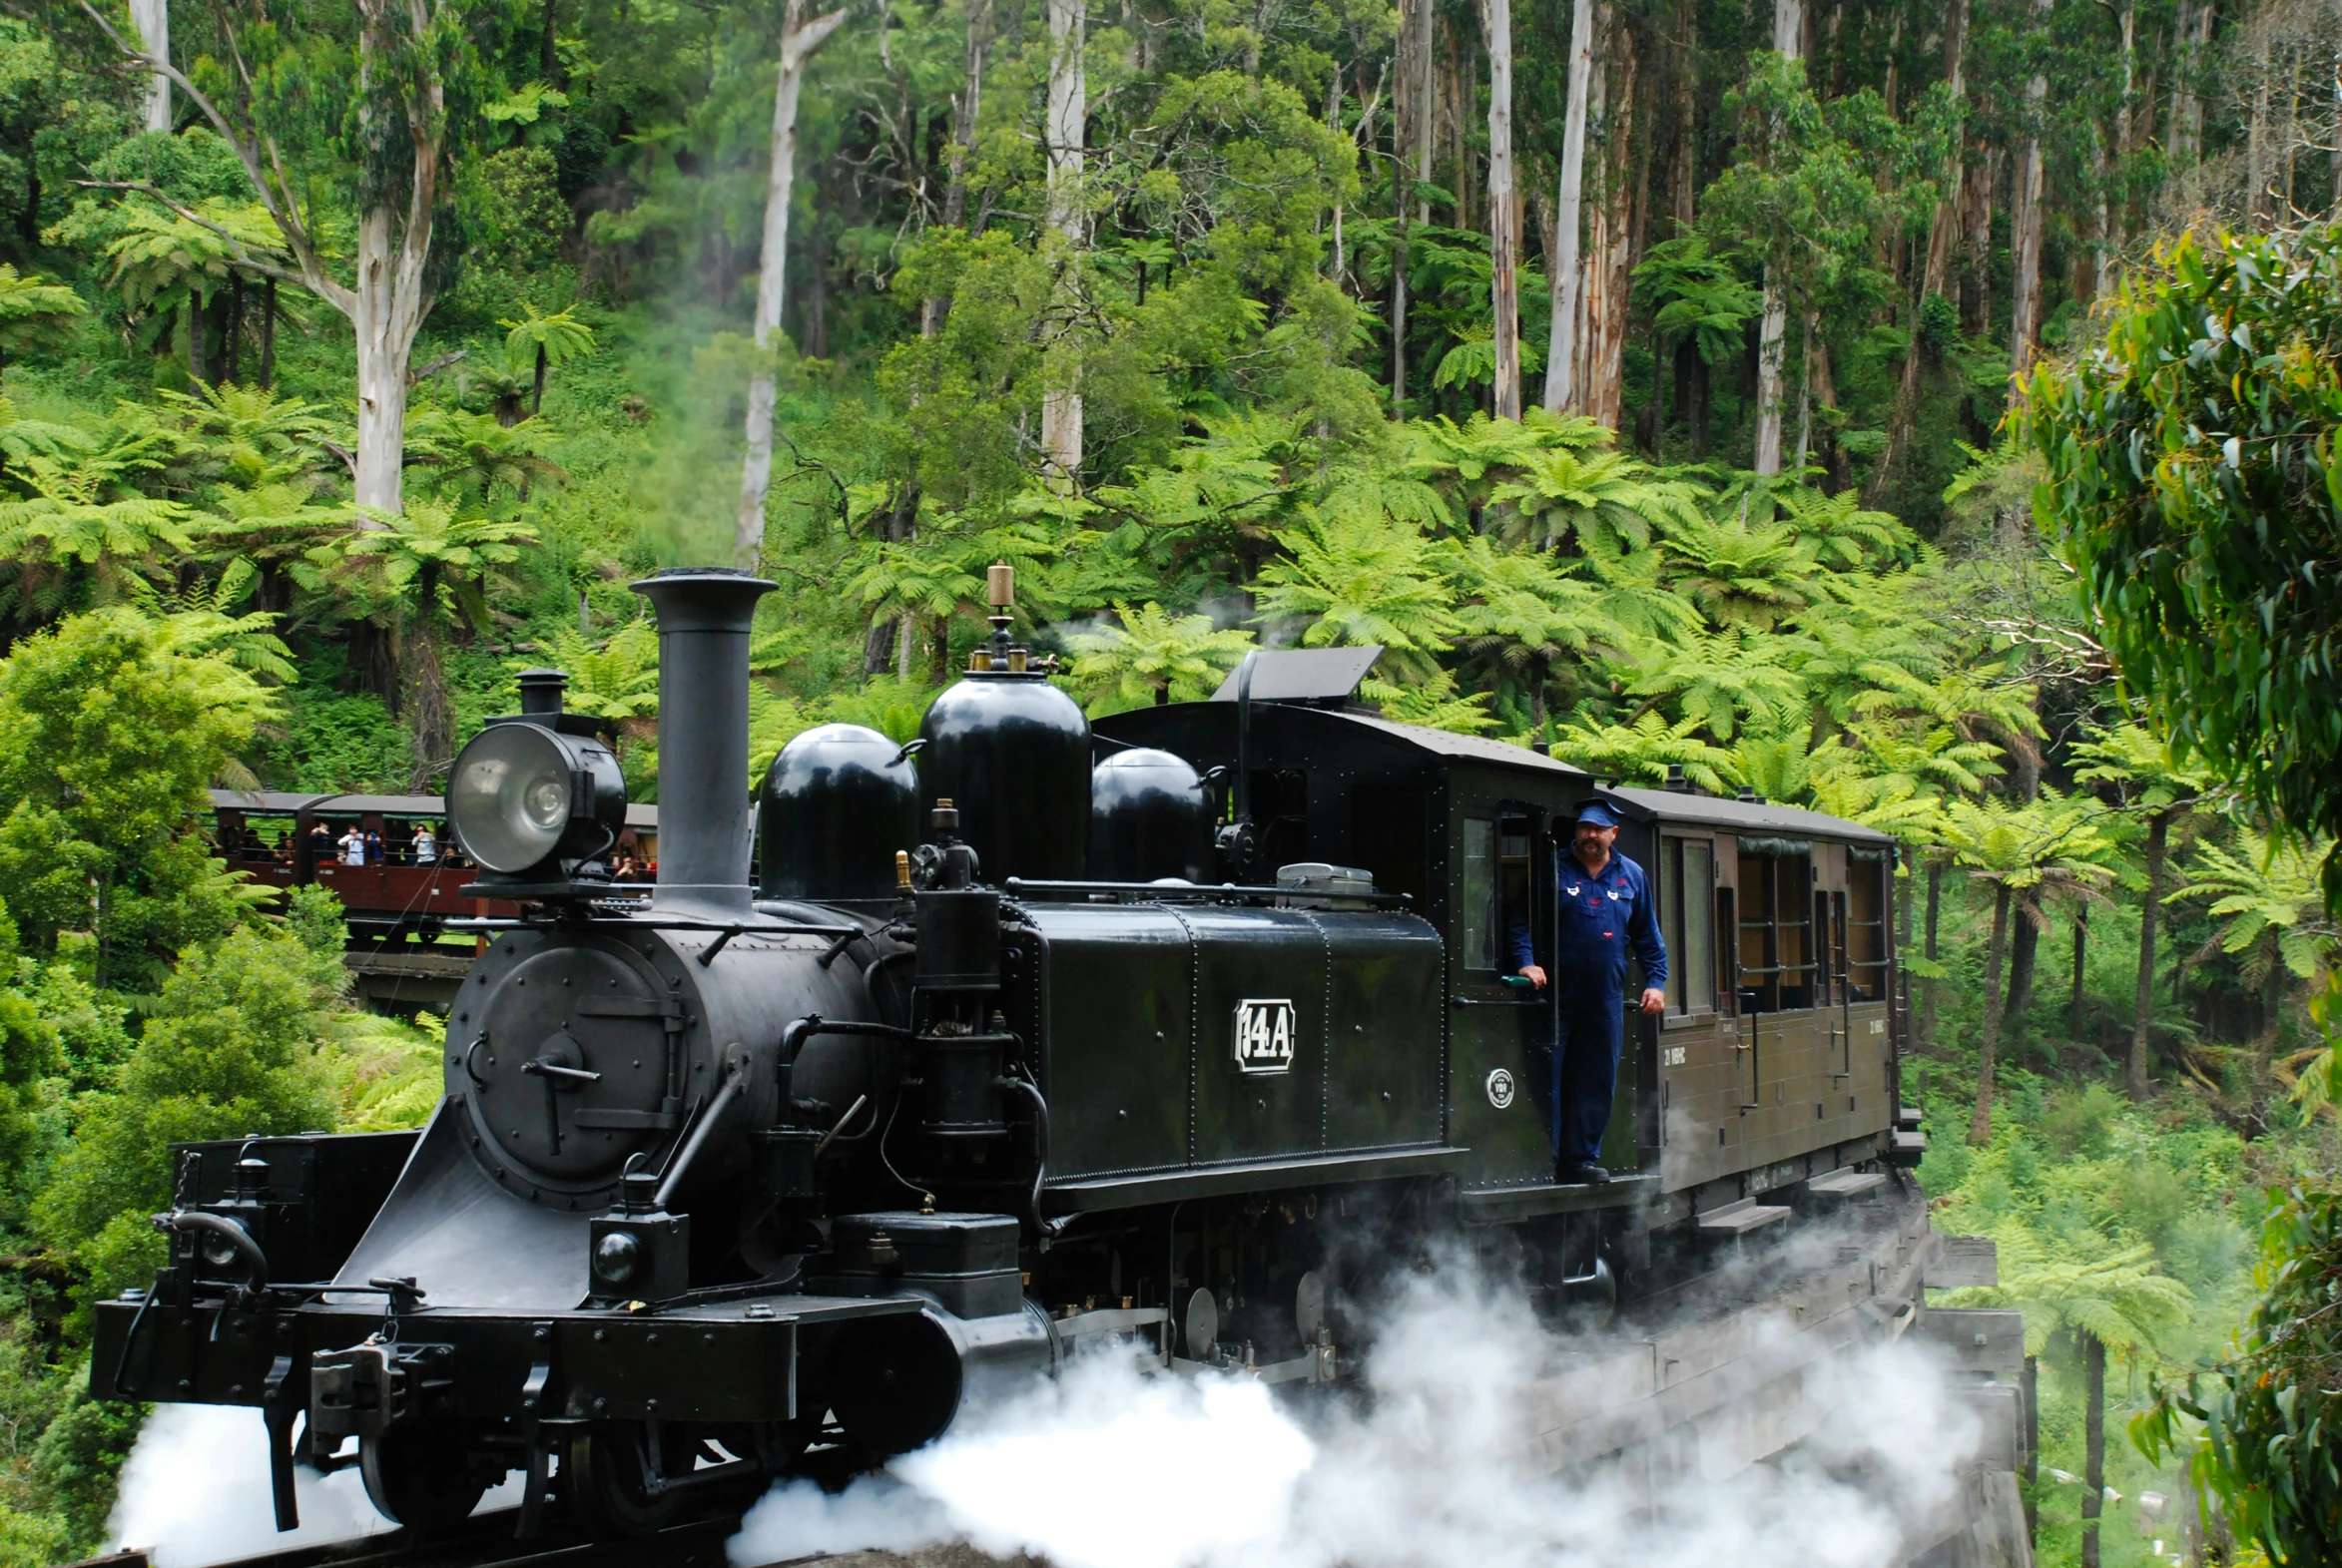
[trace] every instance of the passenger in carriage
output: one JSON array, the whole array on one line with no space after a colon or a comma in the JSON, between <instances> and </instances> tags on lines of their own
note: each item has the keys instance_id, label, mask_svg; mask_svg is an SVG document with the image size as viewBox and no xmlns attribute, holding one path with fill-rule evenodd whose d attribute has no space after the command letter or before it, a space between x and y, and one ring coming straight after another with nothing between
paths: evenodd
<instances>
[{"instance_id":1,"label":"passenger in carriage","mask_svg":"<svg viewBox=\"0 0 2342 1568\"><path fill-rule=\"evenodd\" d=\"M427 821L417 823L411 836L410 845L413 862L418 865L434 865L438 858L437 838L431 823Z\"/></svg>"},{"instance_id":2,"label":"passenger in carriage","mask_svg":"<svg viewBox=\"0 0 2342 1568\"><path fill-rule=\"evenodd\" d=\"M1606 1184L1610 1174L1599 1162L1600 1144L1610 1119L1621 1052L1629 949L1642 966L1645 985L1637 1005L1646 1015L1663 1012L1669 967L1646 875L1638 864L1612 851L1619 821L1607 806L1597 800L1580 808L1569 849L1554 856L1555 944L1552 976L1536 963L1527 919L1515 917L1507 931L1514 971L1540 990L1550 981L1561 988L1551 1070L1552 1136L1560 1182Z\"/></svg>"},{"instance_id":3,"label":"passenger in carriage","mask_svg":"<svg viewBox=\"0 0 2342 1568\"><path fill-rule=\"evenodd\" d=\"M328 825L321 820L313 821L307 835L308 847L312 863L320 863L332 860L337 856L336 841Z\"/></svg>"}]
</instances>

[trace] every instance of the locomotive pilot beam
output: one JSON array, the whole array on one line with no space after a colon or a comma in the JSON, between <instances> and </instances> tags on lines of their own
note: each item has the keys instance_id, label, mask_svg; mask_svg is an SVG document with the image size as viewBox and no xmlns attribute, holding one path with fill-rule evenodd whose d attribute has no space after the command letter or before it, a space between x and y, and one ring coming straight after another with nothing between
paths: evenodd
<instances>
[{"instance_id":1,"label":"locomotive pilot beam","mask_svg":"<svg viewBox=\"0 0 2342 1568\"><path fill-rule=\"evenodd\" d=\"M1012 633L1009 574L995 569L993 634L907 746L848 724L806 731L748 790L748 630L766 582L699 568L644 581L661 633L660 879L646 901L610 880L628 809L597 727L562 714L554 681L469 743L450 775L449 826L477 870L462 896L518 915L477 923L485 941L448 1010L443 1101L420 1133L275 1137L177 1147L168 1265L152 1289L100 1305L95 1396L254 1405L272 1434L280 1525L293 1522L293 1467L358 1465L375 1506L403 1524L445 1525L517 1470L527 1530L556 1502L606 1534L656 1530L688 1501L748 1493L822 1447L870 1460L931 1441L984 1383L1036 1377L1102 1340L1142 1346L1166 1368L1230 1367L1279 1381L1329 1381L1367 1344L1374 1284L1446 1232L1503 1262L1546 1307L1598 1310L1692 1290L1749 1221L1869 1189L1918 1142L1898 1103L1893 844L1860 825L1754 801L1611 787L1525 748L1390 723L1351 700L1375 650L1254 656L1217 699L1089 720ZM1619 847L1647 867L1675 966L1662 1016L1634 1019L1598 1188L1555 1181L1548 1089L1557 1000L1501 972L1515 925L1542 951L1555 923L1536 857L1597 796L1628 823Z\"/></svg>"}]
</instances>

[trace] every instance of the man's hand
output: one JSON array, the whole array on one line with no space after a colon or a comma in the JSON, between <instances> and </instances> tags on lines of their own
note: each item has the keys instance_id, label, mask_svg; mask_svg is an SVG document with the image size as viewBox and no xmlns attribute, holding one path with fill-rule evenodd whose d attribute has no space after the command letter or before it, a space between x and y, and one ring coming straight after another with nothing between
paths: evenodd
<instances>
[{"instance_id":1,"label":"man's hand","mask_svg":"<svg viewBox=\"0 0 2342 1568\"><path fill-rule=\"evenodd\" d=\"M1528 979L1534 988L1541 990L1547 983L1546 972L1534 963L1522 967L1516 972L1519 976Z\"/></svg>"},{"instance_id":2,"label":"man's hand","mask_svg":"<svg viewBox=\"0 0 2342 1568\"><path fill-rule=\"evenodd\" d=\"M1640 1002L1640 1011L1646 1014L1655 1015L1663 1012L1665 1004L1665 996L1662 989L1650 986L1643 991Z\"/></svg>"}]
</instances>

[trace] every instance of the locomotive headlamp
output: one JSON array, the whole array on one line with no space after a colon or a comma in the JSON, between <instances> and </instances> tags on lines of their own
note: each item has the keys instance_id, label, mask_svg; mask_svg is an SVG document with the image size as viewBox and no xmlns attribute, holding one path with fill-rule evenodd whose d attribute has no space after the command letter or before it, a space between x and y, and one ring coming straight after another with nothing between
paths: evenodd
<instances>
[{"instance_id":1,"label":"locomotive headlamp","mask_svg":"<svg viewBox=\"0 0 2342 1568\"><path fill-rule=\"evenodd\" d=\"M596 1282L612 1288L623 1286L633 1279L639 1268L641 1248L634 1235L623 1231L611 1231L603 1234L594 1247L591 1266Z\"/></svg>"},{"instance_id":2,"label":"locomotive headlamp","mask_svg":"<svg viewBox=\"0 0 2342 1568\"><path fill-rule=\"evenodd\" d=\"M562 734L535 723L507 721L489 724L461 751L451 771L447 806L450 825L465 852L485 870L509 875L530 870L558 854L582 858L598 853L614 839L624 811L623 783L611 754L596 741Z\"/></svg>"}]
</instances>

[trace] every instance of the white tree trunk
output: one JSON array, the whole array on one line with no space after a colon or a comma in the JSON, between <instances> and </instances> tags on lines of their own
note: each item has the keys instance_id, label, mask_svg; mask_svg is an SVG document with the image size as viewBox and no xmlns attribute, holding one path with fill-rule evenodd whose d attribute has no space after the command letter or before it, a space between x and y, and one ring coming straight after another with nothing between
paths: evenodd
<instances>
[{"instance_id":1,"label":"white tree trunk","mask_svg":"<svg viewBox=\"0 0 2342 1568\"><path fill-rule=\"evenodd\" d=\"M362 214L358 231L357 274L352 322L355 336L357 379L357 442L352 496L358 505L396 516L402 509L403 424L408 392L406 373L412 341L421 319L413 308L415 290L398 287L400 268L391 249L392 212L379 205Z\"/></svg>"},{"instance_id":2,"label":"white tree trunk","mask_svg":"<svg viewBox=\"0 0 2342 1568\"><path fill-rule=\"evenodd\" d=\"M1780 283L1768 271L1764 286L1758 370L1758 411L1753 468L1759 475L1776 475L1780 472L1784 385L1783 366L1787 305ZM1776 0L1773 49L1791 59L1800 58L1802 45L1802 0Z\"/></svg>"},{"instance_id":3,"label":"white tree trunk","mask_svg":"<svg viewBox=\"0 0 2342 1568\"><path fill-rule=\"evenodd\" d=\"M1519 420L1522 403L1518 335L1517 276L1520 209L1514 190L1511 125L1511 77L1510 0L1481 0L1483 29L1489 61L1488 158L1487 188L1491 261L1494 366L1493 408L1496 418Z\"/></svg>"},{"instance_id":4,"label":"white tree trunk","mask_svg":"<svg viewBox=\"0 0 2342 1568\"><path fill-rule=\"evenodd\" d=\"M148 55L161 60L169 59L169 0L131 0L132 20ZM156 73L149 82L144 108L145 130L169 134L172 128L171 92L169 79Z\"/></svg>"},{"instance_id":5,"label":"white tree trunk","mask_svg":"<svg viewBox=\"0 0 2342 1568\"><path fill-rule=\"evenodd\" d=\"M1082 238L1083 220L1081 189L1086 112L1086 80L1084 67L1085 15L1083 0L1047 0L1046 10L1051 46L1045 125L1048 177L1049 227L1061 237L1063 265L1071 269ZM1064 385L1045 390L1042 403L1041 444L1051 481L1068 489L1077 483L1083 455L1083 407L1078 385Z\"/></svg>"},{"instance_id":6,"label":"white tree trunk","mask_svg":"<svg viewBox=\"0 0 2342 1568\"><path fill-rule=\"evenodd\" d=\"M769 352L780 321L785 295L786 251L794 176L795 131L806 63L847 18L843 7L806 24L803 0L792 0L784 22L771 141L771 156L752 336L759 351ZM765 529L765 509L771 478L776 375L769 362L761 362L751 381L746 424L746 453L736 521L735 556L739 565L754 568L761 555Z\"/></svg>"},{"instance_id":7,"label":"white tree trunk","mask_svg":"<svg viewBox=\"0 0 2342 1568\"><path fill-rule=\"evenodd\" d=\"M2029 80L2026 96L2026 142L2013 176L2012 221L2014 263L2012 317L2011 368L2013 376L2023 376L2032 364L2038 325L2043 230L2044 167L2039 123L2046 103L2047 78L2038 73ZM2036 26L2046 26L2050 0L2036 0Z\"/></svg>"},{"instance_id":8,"label":"white tree trunk","mask_svg":"<svg viewBox=\"0 0 2342 1568\"><path fill-rule=\"evenodd\" d=\"M1593 35L1592 0L1573 0L1563 144L1559 174L1549 276L1550 320L1542 406L1557 412L1573 404L1578 394L1573 379L1578 302L1583 168Z\"/></svg>"}]
</instances>

